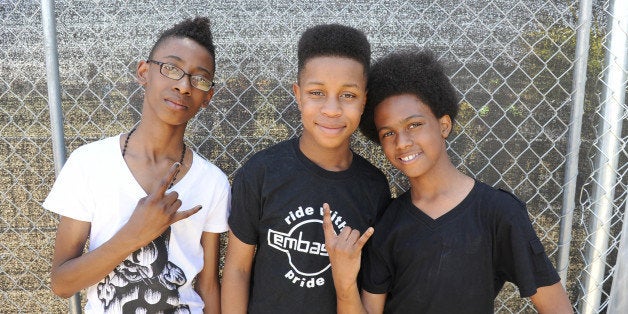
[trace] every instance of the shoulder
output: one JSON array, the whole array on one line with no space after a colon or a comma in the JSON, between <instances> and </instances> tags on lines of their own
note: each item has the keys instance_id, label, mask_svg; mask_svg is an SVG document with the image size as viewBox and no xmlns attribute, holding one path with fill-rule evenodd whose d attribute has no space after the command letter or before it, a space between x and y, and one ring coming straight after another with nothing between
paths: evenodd
<instances>
[{"instance_id":1,"label":"shoulder","mask_svg":"<svg viewBox=\"0 0 628 314\"><path fill-rule=\"evenodd\" d=\"M103 153L111 153L119 151L119 135L109 137L85 144L79 147L71 153L74 155L93 155L97 156Z\"/></svg>"},{"instance_id":2,"label":"shoulder","mask_svg":"<svg viewBox=\"0 0 628 314\"><path fill-rule=\"evenodd\" d=\"M87 164L94 168L95 165L100 165L104 162L111 161L113 156L116 154L121 154L119 143L119 135L99 140L80 146L71 153L66 163L66 164L74 165Z\"/></svg>"},{"instance_id":3,"label":"shoulder","mask_svg":"<svg viewBox=\"0 0 628 314\"><path fill-rule=\"evenodd\" d=\"M479 201L476 203L480 205L476 210L480 211L480 215L491 221L493 225L498 225L503 227L515 225L521 226L530 224L526 204L514 194L506 189L493 187L478 181L476 181L478 185L477 190Z\"/></svg>"},{"instance_id":4,"label":"shoulder","mask_svg":"<svg viewBox=\"0 0 628 314\"><path fill-rule=\"evenodd\" d=\"M407 191L392 200L382 215L382 216L376 225L376 228L388 230L393 229L398 226L400 220L407 220L408 216L407 216L410 211L410 207L412 206L410 199L410 193L411 192Z\"/></svg>"},{"instance_id":5,"label":"shoulder","mask_svg":"<svg viewBox=\"0 0 628 314\"><path fill-rule=\"evenodd\" d=\"M354 152L353 156L355 157L353 161L358 172L361 175L376 181L384 182L388 185L387 179L385 174L378 168L372 164L362 156Z\"/></svg>"},{"instance_id":6,"label":"shoulder","mask_svg":"<svg viewBox=\"0 0 628 314\"><path fill-rule=\"evenodd\" d=\"M294 139L290 139L278 143L255 153L239 168L236 174L246 172L256 172L269 166L275 167L281 160L294 155L293 151ZM292 160L293 158L287 158Z\"/></svg>"},{"instance_id":7,"label":"shoulder","mask_svg":"<svg viewBox=\"0 0 628 314\"><path fill-rule=\"evenodd\" d=\"M475 189L478 196L484 205L490 208L501 210L512 210L525 211L526 204L514 194L506 189L494 187L480 181L476 181L476 185Z\"/></svg>"},{"instance_id":8,"label":"shoulder","mask_svg":"<svg viewBox=\"0 0 628 314\"><path fill-rule=\"evenodd\" d=\"M405 234L407 232L416 232L416 219L410 214L411 210L409 208L411 204L408 199L408 192L406 192L391 201L384 211L381 217L376 223L374 227L375 232L369 242L371 242L371 247L377 247L381 251L387 251L393 244L396 240L404 238L403 236L399 237L399 235Z\"/></svg>"},{"instance_id":9,"label":"shoulder","mask_svg":"<svg viewBox=\"0 0 628 314\"><path fill-rule=\"evenodd\" d=\"M228 177L220 168L193 150L193 163L192 168L193 172L196 177L201 178L205 181L209 181L213 182L217 185L229 186L229 182Z\"/></svg>"}]
</instances>

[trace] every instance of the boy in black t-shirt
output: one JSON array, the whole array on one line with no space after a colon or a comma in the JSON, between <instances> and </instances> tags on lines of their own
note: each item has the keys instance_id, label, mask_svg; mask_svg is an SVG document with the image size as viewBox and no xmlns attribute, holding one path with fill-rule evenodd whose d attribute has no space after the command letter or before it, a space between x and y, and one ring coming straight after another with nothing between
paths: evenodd
<instances>
[{"instance_id":1,"label":"boy in black t-shirt","mask_svg":"<svg viewBox=\"0 0 628 314\"><path fill-rule=\"evenodd\" d=\"M222 284L222 313L336 313L336 299L322 227L323 201L335 207L330 219L330 227L339 230L348 224L363 231L373 224L390 200L390 193L385 174L350 150L350 136L357 129L366 99L367 74L370 64L370 45L364 33L350 27L335 24L314 26L305 31L298 43L298 81L293 87L303 126L302 136L279 143L256 154L235 174L232 186L232 208L229 219L230 231Z\"/></svg>"},{"instance_id":2,"label":"boy in black t-shirt","mask_svg":"<svg viewBox=\"0 0 628 314\"><path fill-rule=\"evenodd\" d=\"M506 280L515 283L522 297L530 297L538 311L544 313L571 313L572 309L564 289L529 221L525 205L510 193L495 189L464 174L454 167L447 154L445 142L451 131L458 109L458 101L455 90L440 65L430 53L405 51L391 54L374 64L369 74L368 97L360 127L365 135L381 145L388 160L409 178L411 188L391 203L374 230L370 228L360 236L360 231L346 227L336 236L331 227L329 205L325 205L324 229L338 301L338 311L344 313L489 313L494 311L494 300ZM359 295L356 279L360 265L361 249L372 235L362 263L362 301Z\"/></svg>"}]
</instances>

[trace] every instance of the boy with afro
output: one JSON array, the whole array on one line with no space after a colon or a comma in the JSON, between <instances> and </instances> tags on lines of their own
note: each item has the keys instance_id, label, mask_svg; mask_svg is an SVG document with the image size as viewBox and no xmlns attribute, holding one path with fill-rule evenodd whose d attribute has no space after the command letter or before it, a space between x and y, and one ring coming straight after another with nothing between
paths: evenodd
<instances>
[{"instance_id":1,"label":"boy with afro","mask_svg":"<svg viewBox=\"0 0 628 314\"><path fill-rule=\"evenodd\" d=\"M360 127L365 135L380 145L389 162L407 176L412 187L392 202L374 228L360 235L360 231L347 227L337 236L332 229L328 206L325 205L324 229L337 293L339 313L490 313L494 311L494 300L506 280L518 286L521 297L529 297L540 313L571 313L572 309L559 277L547 256L529 220L525 204L512 194L489 186L462 173L453 166L446 151L446 140L451 132L458 109L456 91L433 55L426 52L404 51L390 54L374 64L369 75L369 95ZM362 262L362 301L356 283L362 247L372 235Z\"/></svg>"},{"instance_id":2,"label":"boy with afro","mask_svg":"<svg viewBox=\"0 0 628 314\"><path fill-rule=\"evenodd\" d=\"M219 234L226 231L230 189L226 174L185 145L184 136L187 123L203 108L207 106L214 93L215 54L209 19L199 18L185 20L162 33L146 59L138 63L136 76L145 91L140 122L129 132L84 145L73 152L65 164L43 206L60 215L51 270L51 284L53 292L62 297L69 297L83 289L88 289L85 313L220 313L220 290L218 276ZM88 252L82 252L89 238Z\"/></svg>"},{"instance_id":3,"label":"boy with afro","mask_svg":"<svg viewBox=\"0 0 628 314\"><path fill-rule=\"evenodd\" d=\"M230 232L223 276L222 297L223 313L336 313L336 299L322 227L322 204L326 202L334 206L330 224L337 230L349 225L363 231L373 224L390 200L389 186L383 173L350 149L350 137L358 126L366 99L367 76L370 64L370 45L364 33L350 27L332 24L311 27L302 34L298 44L298 76L293 88L303 127L302 134L257 153L236 173L232 187L232 209L229 219Z\"/></svg>"}]
</instances>

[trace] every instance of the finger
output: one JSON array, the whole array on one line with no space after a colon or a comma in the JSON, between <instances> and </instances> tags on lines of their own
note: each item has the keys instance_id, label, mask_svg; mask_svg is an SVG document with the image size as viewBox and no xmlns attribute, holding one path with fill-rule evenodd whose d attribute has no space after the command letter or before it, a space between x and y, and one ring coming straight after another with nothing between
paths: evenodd
<instances>
[{"instance_id":1,"label":"finger","mask_svg":"<svg viewBox=\"0 0 628 314\"><path fill-rule=\"evenodd\" d=\"M360 237L360 233L359 230L355 229L351 230L346 239L349 244L353 245L357 242Z\"/></svg>"},{"instance_id":2,"label":"finger","mask_svg":"<svg viewBox=\"0 0 628 314\"><path fill-rule=\"evenodd\" d=\"M356 246L361 250L370 238L374 233L374 229L373 227L369 227L356 242Z\"/></svg>"},{"instance_id":3,"label":"finger","mask_svg":"<svg viewBox=\"0 0 628 314\"><path fill-rule=\"evenodd\" d=\"M167 213L176 215L176 214L178 210L181 206L182 205L182 201L179 199L175 199L174 202L167 206Z\"/></svg>"},{"instance_id":4,"label":"finger","mask_svg":"<svg viewBox=\"0 0 628 314\"><path fill-rule=\"evenodd\" d=\"M176 212L174 219L172 223L185 219L198 212L202 209L202 205L198 205L193 208L188 210Z\"/></svg>"},{"instance_id":5,"label":"finger","mask_svg":"<svg viewBox=\"0 0 628 314\"><path fill-rule=\"evenodd\" d=\"M166 204L169 204L173 203L177 198L178 200L178 192L174 191L170 191L172 192L166 193L164 194L163 199Z\"/></svg>"},{"instance_id":6,"label":"finger","mask_svg":"<svg viewBox=\"0 0 628 314\"><path fill-rule=\"evenodd\" d=\"M331 211L329 205L330 204L324 203L323 206L323 227L325 239L326 242L332 240L336 235L331 219Z\"/></svg>"},{"instance_id":7,"label":"finger","mask_svg":"<svg viewBox=\"0 0 628 314\"><path fill-rule=\"evenodd\" d=\"M355 243L356 240L359 235L359 231L355 230L348 226L346 226L341 229L339 235L338 233L338 238L339 240L347 242L347 241L351 241L351 243ZM351 237L353 232L357 232L357 237L356 235L352 242L351 240Z\"/></svg>"},{"instance_id":8,"label":"finger","mask_svg":"<svg viewBox=\"0 0 628 314\"><path fill-rule=\"evenodd\" d=\"M151 194L160 195L158 196L163 196L170 186L170 185L174 180L178 172L179 172L180 164L179 162L175 162L169 169L168 173L162 178L160 182L152 192Z\"/></svg>"}]
</instances>

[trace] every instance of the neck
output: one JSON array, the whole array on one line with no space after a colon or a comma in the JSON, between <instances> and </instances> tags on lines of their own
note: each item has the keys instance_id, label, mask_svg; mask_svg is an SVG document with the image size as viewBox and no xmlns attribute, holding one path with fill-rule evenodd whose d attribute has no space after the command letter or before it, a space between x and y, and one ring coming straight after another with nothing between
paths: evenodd
<instances>
[{"instance_id":1,"label":"neck","mask_svg":"<svg viewBox=\"0 0 628 314\"><path fill-rule=\"evenodd\" d=\"M409 180L411 187L413 198L432 198L439 195L457 191L459 187L464 187L473 182L472 178L462 173L447 159L443 164L436 166L426 173L414 178L409 178Z\"/></svg>"},{"instance_id":2,"label":"neck","mask_svg":"<svg viewBox=\"0 0 628 314\"><path fill-rule=\"evenodd\" d=\"M306 157L320 167L329 171L342 171L348 169L350 166L353 158L353 154L349 147L349 144L331 148L325 147L321 147L320 145L316 145L309 140L301 136L299 140L299 148Z\"/></svg>"},{"instance_id":3,"label":"neck","mask_svg":"<svg viewBox=\"0 0 628 314\"><path fill-rule=\"evenodd\" d=\"M157 130L154 128L149 128L140 120L140 124L129 133L125 141L126 151L127 155L131 154L136 157L140 157L150 162L156 163L163 159L170 159L176 161L180 161L182 153L184 153L185 146L183 138L185 127L173 128L162 128Z\"/></svg>"},{"instance_id":4,"label":"neck","mask_svg":"<svg viewBox=\"0 0 628 314\"><path fill-rule=\"evenodd\" d=\"M473 188L474 180L459 171L452 166L439 171L439 175L433 176L428 176L424 175L419 178L415 178L411 180L411 193L412 203L420 210L433 219L437 219L451 210L463 201Z\"/></svg>"}]
</instances>

